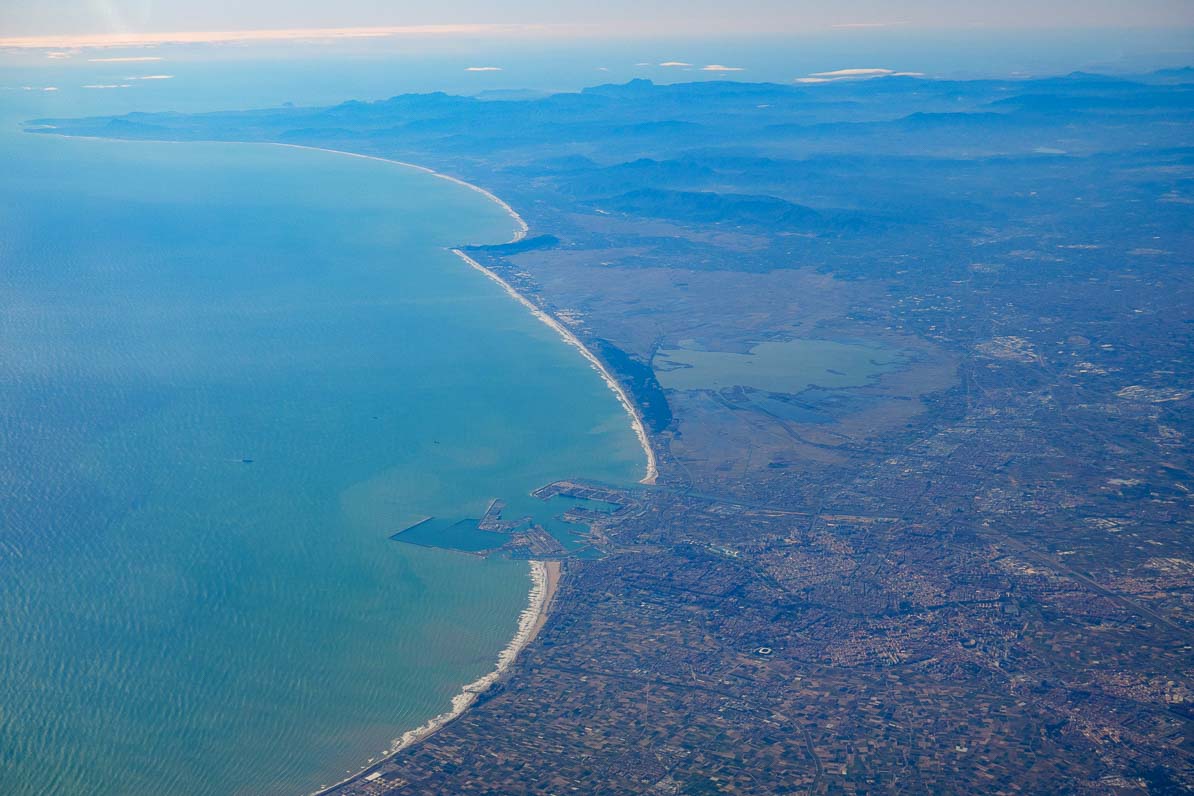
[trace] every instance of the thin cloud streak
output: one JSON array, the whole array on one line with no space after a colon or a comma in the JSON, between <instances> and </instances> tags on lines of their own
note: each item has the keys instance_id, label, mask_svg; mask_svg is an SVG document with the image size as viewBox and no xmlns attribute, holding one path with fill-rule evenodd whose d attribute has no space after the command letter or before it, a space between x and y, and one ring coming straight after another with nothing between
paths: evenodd
<instances>
[{"instance_id":1,"label":"thin cloud streak","mask_svg":"<svg viewBox=\"0 0 1194 796\"><path fill-rule=\"evenodd\" d=\"M856 80L866 80L887 77L924 77L924 72L898 71L882 68L849 68L813 73L806 77L794 79L794 83L809 84L817 84Z\"/></svg>"},{"instance_id":2,"label":"thin cloud streak","mask_svg":"<svg viewBox=\"0 0 1194 796\"><path fill-rule=\"evenodd\" d=\"M741 67L733 67L716 64L713 64L702 67L701 71L718 72L737 72L746 71Z\"/></svg>"},{"instance_id":3,"label":"thin cloud streak","mask_svg":"<svg viewBox=\"0 0 1194 796\"><path fill-rule=\"evenodd\" d=\"M460 24L378 27L306 28L258 30L108 34L65 36L0 37L0 48L13 49L99 48L118 47L153 46L167 44L214 44L265 41L291 41L378 38L404 36L497 35L534 33L555 30L557 26L509 24Z\"/></svg>"},{"instance_id":4,"label":"thin cloud streak","mask_svg":"<svg viewBox=\"0 0 1194 796\"><path fill-rule=\"evenodd\" d=\"M811 73L811 77L831 78L840 77L875 76L888 75L892 75L894 70L878 68L850 68L830 71Z\"/></svg>"}]
</instances>

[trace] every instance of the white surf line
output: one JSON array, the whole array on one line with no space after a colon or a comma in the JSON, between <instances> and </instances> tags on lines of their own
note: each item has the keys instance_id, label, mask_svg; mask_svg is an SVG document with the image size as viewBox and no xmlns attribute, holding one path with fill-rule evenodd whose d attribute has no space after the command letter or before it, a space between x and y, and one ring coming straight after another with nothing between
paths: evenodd
<instances>
[{"instance_id":1,"label":"white surf line","mask_svg":"<svg viewBox=\"0 0 1194 796\"><path fill-rule=\"evenodd\" d=\"M337 783L313 792L312 796L322 796L349 782L357 780L362 774L409 747L431 736L461 715L512 666L518 655L533 640L537 624L548 608L548 577L546 564L542 561L530 560L532 584L527 606L520 615L517 632L511 641L499 654L497 664L492 672L464 686L451 702L451 708L396 739L377 762L368 765ZM658 474L655 454L649 442L641 416L625 391L603 364L574 333L519 292L496 273L482 265L459 249L451 249L464 262L501 286L505 292L529 310L532 315L558 333L566 343L576 348L598 373L630 417L632 427L646 456L646 473L641 483L654 484ZM270 142L274 145L329 153L394 164L418 170L463 186L477 192L499 205L516 223L517 229L511 243L524 239L529 230L528 224L508 203L484 188L418 164L339 150L301 145Z\"/></svg>"},{"instance_id":2,"label":"white surf line","mask_svg":"<svg viewBox=\"0 0 1194 796\"><path fill-rule=\"evenodd\" d=\"M638 483L654 483L660 476L655 454L639 410L626 392L597 356L568 328L538 307L503 278L458 249L450 249L461 259L496 282L519 303L561 336L568 345L574 346L604 380L630 418L630 423L647 459L646 473ZM523 217L502 198L480 186L428 167L409 162L324 147L310 147L301 143L283 143L275 141L218 141L209 143L265 143L272 147L287 147L291 149L303 149L386 163L412 168L477 192L504 210L515 222L518 228L510 242L515 243L524 239L530 229ZM78 136L66 134L48 134L69 138L97 141L127 141L133 143L148 143L135 138L106 138L102 136ZM156 141L151 143L200 143L187 141Z\"/></svg>"},{"instance_id":3,"label":"white surf line","mask_svg":"<svg viewBox=\"0 0 1194 796\"><path fill-rule=\"evenodd\" d=\"M658 475L655 455L647 437L642 419L637 409L621 386L609 372L601 361L592 353L574 333L519 292L492 270L486 268L459 249L452 249L454 253L468 264L499 284L513 298L523 305L537 318L558 333L566 343L577 348L584 357L599 374L618 400L631 419L631 425L646 456L646 473L639 483L654 484Z\"/></svg>"},{"instance_id":4,"label":"white surf line","mask_svg":"<svg viewBox=\"0 0 1194 796\"><path fill-rule=\"evenodd\" d=\"M444 174L426 166L403 161L358 153L304 145L273 142L266 142L276 146L332 153L357 158L400 165L421 171L462 186L481 194L504 209L509 216L516 222L518 229L510 243L521 241L529 231L529 227L523 218L506 202L491 192L479 186L456 177Z\"/></svg>"},{"instance_id":5,"label":"white surf line","mask_svg":"<svg viewBox=\"0 0 1194 796\"><path fill-rule=\"evenodd\" d=\"M462 691L451 699L451 708L395 739L377 762L369 764L341 781L313 792L310 796L321 796L359 778L362 773L394 756L403 750L431 736L462 714L511 667L519 654L533 639L538 621L549 605L547 564L543 561L530 560L530 575L532 582L527 605L519 616L517 632L506 647L499 653L497 663L493 671L462 687Z\"/></svg>"},{"instance_id":6,"label":"white surf line","mask_svg":"<svg viewBox=\"0 0 1194 796\"><path fill-rule=\"evenodd\" d=\"M648 438L640 412L622 387L604 365L572 331L532 302L496 273L482 265L459 249L451 249L454 253L471 266L499 284L512 297L528 309L534 316L554 330L569 344L577 348L607 384L631 419L631 426L644 452L646 459L646 473L639 483L654 484L658 475L656 457ZM511 242L517 242L524 239L529 230L528 224L509 204L491 192L479 186L421 165L382 157L313 146L270 142L276 146L324 152L409 167L468 188L479 193L500 206L516 223L518 228Z\"/></svg>"},{"instance_id":7,"label":"white surf line","mask_svg":"<svg viewBox=\"0 0 1194 796\"><path fill-rule=\"evenodd\" d=\"M477 185L418 164L386 158L341 150L305 145L276 142L246 142L211 140L172 140L128 139L112 137L75 135L67 133L47 133L57 137L81 140L149 144L207 144L266 145L329 153L344 156L399 165L417 170L462 186L478 193L500 206L515 222L518 229L510 242L514 243L523 239L529 230L527 223L509 204L491 192ZM51 124L42 129L57 129Z\"/></svg>"},{"instance_id":8,"label":"white surf line","mask_svg":"<svg viewBox=\"0 0 1194 796\"><path fill-rule=\"evenodd\" d=\"M377 762L368 764L357 772L332 785L315 790L310 796L320 796L356 779L365 771L413 744L430 736L459 716L512 665L518 655L535 636L537 622L549 606L547 590L547 566L543 561L530 560L532 584L527 606L520 615L518 630L511 642L500 653L494 671L462 687L462 691L452 699L452 708L398 738ZM454 253L468 264L499 284L509 295L522 304L536 317L553 329L570 345L576 347L602 377L631 418L633 428L647 458L646 474L640 483L654 484L658 476L655 454L649 442L639 413L625 392L596 356L568 329L516 290L497 274L481 265L458 249L452 249ZM266 143L276 146L317 151L395 164L415 169L466 187L481 194L502 207L516 223L517 230L511 242L521 241L530 229L527 223L509 204L484 188L418 164L332 149L274 142L220 142L203 143L238 143L243 144ZM58 137L110 142L115 141L131 143L201 143L184 141L149 141L53 133Z\"/></svg>"}]
</instances>

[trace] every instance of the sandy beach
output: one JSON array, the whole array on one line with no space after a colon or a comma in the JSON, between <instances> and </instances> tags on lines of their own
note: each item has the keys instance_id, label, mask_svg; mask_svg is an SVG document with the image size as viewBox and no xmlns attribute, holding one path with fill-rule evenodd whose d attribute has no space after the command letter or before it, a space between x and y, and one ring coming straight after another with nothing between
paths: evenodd
<instances>
[{"instance_id":1,"label":"sandy beach","mask_svg":"<svg viewBox=\"0 0 1194 796\"><path fill-rule=\"evenodd\" d=\"M545 598L528 639L528 643L536 637L546 623L547 618L549 614L562 577L562 565L560 561L544 561L545 591Z\"/></svg>"},{"instance_id":2,"label":"sandy beach","mask_svg":"<svg viewBox=\"0 0 1194 796\"><path fill-rule=\"evenodd\" d=\"M507 646L500 652L494 670L463 687L460 693L453 697L450 709L434 717L422 725L400 735L376 760L352 775L336 783L313 792L310 796L321 796L348 782L365 775L402 750L431 736L461 715L512 666L518 655L537 635L545 623L562 576L560 561L531 560L529 572L532 584L527 606L519 616L517 631Z\"/></svg>"},{"instance_id":3,"label":"sandy beach","mask_svg":"<svg viewBox=\"0 0 1194 796\"><path fill-rule=\"evenodd\" d=\"M393 742L386 755L392 755L434 733L461 714L511 666L519 654L535 636L545 622L549 606L559 582L559 562L549 562L555 565L555 576L550 576L548 562L533 560L529 562L532 585L529 593L528 604L519 617L517 631L511 641L499 654L496 666L493 671L464 686L459 694L452 698L451 709L433 718L423 725L405 733Z\"/></svg>"},{"instance_id":4,"label":"sandy beach","mask_svg":"<svg viewBox=\"0 0 1194 796\"><path fill-rule=\"evenodd\" d=\"M408 162L340 150L302 145L270 142L272 145L291 148L325 152L363 159L395 164L418 170L465 187L484 196L504 209L516 223L518 228L511 242L516 242L524 238L529 228L524 219L506 202L491 192L479 186L449 175L444 174L428 167Z\"/></svg>"},{"instance_id":5,"label":"sandy beach","mask_svg":"<svg viewBox=\"0 0 1194 796\"><path fill-rule=\"evenodd\" d=\"M500 653L494 670L463 687L452 700L450 709L400 736L377 758L355 773L337 782L312 792L311 796L325 794L348 782L367 775L398 752L432 735L465 712L469 706L510 668L519 654L536 636L544 626L562 575L562 567L559 561L530 561L530 574L532 583L527 606L519 616L517 633ZM568 344L576 348L598 373L630 417L631 426L646 456L646 472L640 483L653 484L657 477L656 459L639 412L626 392L604 365L573 332L516 290L496 273L486 268L459 249L451 249L463 261L501 286L507 293L558 334ZM393 164L411 168L460 185L478 193L500 206L517 225L511 242L522 240L530 230L528 224L508 203L484 188L418 164L339 150L295 144L261 142L274 146L317 151ZM122 141L124 139L72 136L79 139L102 141ZM160 143L190 143L182 141L165 141ZM222 142L252 144L258 142Z\"/></svg>"},{"instance_id":6,"label":"sandy beach","mask_svg":"<svg viewBox=\"0 0 1194 796\"><path fill-rule=\"evenodd\" d=\"M625 391L603 364L569 329L517 291L496 273L486 268L459 249L454 249L453 252L468 264L502 286L507 293L526 307L537 318L558 333L564 341L578 349L582 355L601 376L631 419L631 425L638 439L646 457L646 473L639 483L654 484L657 478L657 468L654 452L649 442L641 416Z\"/></svg>"},{"instance_id":7,"label":"sandy beach","mask_svg":"<svg viewBox=\"0 0 1194 796\"><path fill-rule=\"evenodd\" d=\"M469 265L499 284L513 298L521 303L538 319L558 333L564 341L578 350L600 375L630 417L632 426L646 457L646 472L640 483L654 484L657 478L657 467L655 454L650 444L640 413L625 391L605 366L572 331L521 294L497 274L486 268L459 249L452 249L454 253ZM511 242L522 240L529 230L528 224L509 204L488 190L458 178L443 174L425 166L376 156L303 145L278 143L272 145L292 148L318 151L399 165L415 169L449 181L479 193L500 206L515 221L517 228Z\"/></svg>"},{"instance_id":8,"label":"sandy beach","mask_svg":"<svg viewBox=\"0 0 1194 796\"><path fill-rule=\"evenodd\" d=\"M494 670L473 682L466 684L452 700L450 709L396 738L379 759L334 785L315 791L313 796L326 793L346 782L365 776L387 759L414 744L429 737L460 716L494 683L511 667L518 655L536 636L545 624L562 576L561 562L556 561L530 561L530 574L532 583L527 606L519 616L517 633L500 653ZM639 412L626 392L604 365L573 332L516 290L496 273L486 268L459 249L452 249L454 253L470 266L501 286L505 292L525 307L538 319L556 332L569 345L574 346L598 373L630 417L631 426L646 456L646 471L641 483L654 484L657 477L656 459ZM416 164L369 155L294 144L273 144L278 146L319 151L394 164L416 169L475 191L499 205L516 223L516 231L511 242L522 240L530 229L527 223L510 205L491 192L471 183Z\"/></svg>"},{"instance_id":9,"label":"sandy beach","mask_svg":"<svg viewBox=\"0 0 1194 796\"><path fill-rule=\"evenodd\" d=\"M521 303L537 318L558 333L565 342L576 347L607 384L631 419L631 425L646 457L645 475L639 483L654 484L658 475L656 458L639 411L622 387L604 365L573 332L528 299L497 274L474 260L458 249L452 249L454 253L469 265L499 284L513 298ZM382 157L312 146L264 141L267 145L322 152L398 165L418 170L465 187L482 195L502 208L516 222L516 231L510 243L522 240L530 230L528 224L509 204L491 192L479 186L421 165ZM124 139L113 139L73 136L82 140L119 141ZM189 143L168 141L162 143ZM239 142L251 144L256 142Z\"/></svg>"}]
</instances>

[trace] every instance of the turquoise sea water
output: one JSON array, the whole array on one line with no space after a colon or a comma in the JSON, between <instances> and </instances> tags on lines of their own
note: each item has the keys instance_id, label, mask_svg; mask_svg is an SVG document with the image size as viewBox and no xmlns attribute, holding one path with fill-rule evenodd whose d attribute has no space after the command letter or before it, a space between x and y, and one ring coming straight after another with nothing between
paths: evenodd
<instances>
[{"instance_id":1,"label":"turquoise sea water","mask_svg":"<svg viewBox=\"0 0 1194 796\"><path fill-rule=\"evenodd\" d=\"M586 362L492 283L444 250L454 244L506 241L514 225L500 208L474 192L414 170L324 153L255 145L153 144L71 140L22 134L6 123L0 148L0 546L0 793L298 794L354 770L401 733L445 709L462 684L490 671L527 600L527 565L395 543L387 536L424 516L479 517L492 497L509 500L512 512L534 507L528 491L558 477L585 477L624 482L640 477L644 459L620 406Z\"/></svg>"}]
</instances>

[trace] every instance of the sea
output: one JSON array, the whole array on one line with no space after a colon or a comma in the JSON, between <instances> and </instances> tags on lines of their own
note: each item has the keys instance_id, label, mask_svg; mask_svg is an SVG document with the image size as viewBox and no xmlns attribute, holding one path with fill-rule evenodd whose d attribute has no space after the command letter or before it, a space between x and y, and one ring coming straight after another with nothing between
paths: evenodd
<instances>
[{"instance_id":1,"label":"sea","mask_svg":"<svg viewBox=\"0 0 1194 796\"><path fill-rule=\"evenodd\" d=\"M411 168L330 153L258 144L150 143L70 139L22 132L25 119L137 108L245 107L265 100L212 77L198 88L179 78L124 82L145 90L83 88L146 73L144 65L123 63L110 75L30 69L6 76L0 104L0 776L2 794L302 794L358 769L400 735L446 710L463 685L491 671L528 605L529 563L395 541L390 535L424 518L479 518L493 498L507 500L512 515L561 511L530 497L531 490L563 477L631 484L643 476L644 456L623 407L587 361L496 284L449 252L450 246L507 242L518 227L501 207L475 191ZM299 80L281 96L303 99Z\"/></svg>"}]
</instances>

